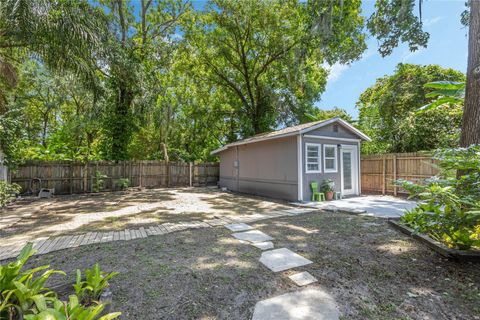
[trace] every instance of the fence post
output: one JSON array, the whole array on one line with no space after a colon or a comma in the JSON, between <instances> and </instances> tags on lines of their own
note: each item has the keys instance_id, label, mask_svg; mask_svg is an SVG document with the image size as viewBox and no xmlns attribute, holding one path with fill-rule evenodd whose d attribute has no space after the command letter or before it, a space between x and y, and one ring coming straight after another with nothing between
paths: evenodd
<instances>
[{"instance_id":1,"label":"fence post","mask_svg":"<svg viewBox=\"0 0 480 320\"><path fill-rule=\"evenodd\" d=\"M70 164L70 172L69 176L70 180L69 178L70 183L69 190L70 194L73 194L73 182L74 184L73 175L73 161L71 161Z\"/></svg>"},{"instance_id":2,"label":"fence post","mask_svg":"<svg viewBox=\"0 0 480 320\"><path fill-rule=\"evenodd\" d=\"M208 173L207 164L205 161L204 166L205 182L205 186L209 185L208 184Z\"/></svg>"},{"instance_id":3,"label":"fence post","mask_svg":"<svg viewBox=\"0 0 480 320\"><path fill-rule=\"evenodd\" d=\"M394 181L398 180L397 179L397 155L395 154L393 158L393 165L394 177ZM394 182L394 195L397 196L397 186Z\"/></svg>"},{"instance_id":4,"label":"fence post","mask_svg":"<svg viewBox=\"0 0 480 320\"><path fill-rule=\"evenodd\" d=\"M192 169L193 165L192 167L192 162L189 162L189 186L192 187Z\"/></svg>"},{"instance_id":5,"label":"fence post","mask_svg":"<svg viewBox=\"0 0 480 320\"><path fill-rule=\"evenodd\" d=\"M383 155L383 165L382 182L382 195L385 195L386 191L386 157L387 156Z\"/></svg>"},{"instance_id":6,"label":"fence post","mask_svg":"<svg viewBox=\"0 0 480 320\"><path fill-rule=\"evenodd\" d=\"M143 165L142 161L140 161L139 170L140 171L139 174L140 175L139 178L139 184L140 188L142 188L142 184L143 180L142 182Z\"/></svg>"}]
</instances>

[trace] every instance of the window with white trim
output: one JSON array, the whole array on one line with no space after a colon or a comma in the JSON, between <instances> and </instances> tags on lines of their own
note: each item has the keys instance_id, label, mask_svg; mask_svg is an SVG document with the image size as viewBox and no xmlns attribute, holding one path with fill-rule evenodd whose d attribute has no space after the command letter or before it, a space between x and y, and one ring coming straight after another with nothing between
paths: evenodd
<instances>
[{"instance_id":1,"label":"window with white trim","mask_svg":"<svg viewBox=\"0 0 480 320\"><path fill-rule=\"evenodd\" d=\"M319 144L306 143L306 173L317 173L321 172L321 166L320 162L321 156L321 145Z\"/></svg>"},{"instance_id":2,"label":"window with white trim","mask_svg":"<svg viewBox=\"0 0 480 320\"><path fill-rule=\"evenodd\" d=\"M324 172L327 173L332 173L337 172L337 162L338 164L337 157L337 146L335 145L323 145L324 165Z\"/></svg>"}]
</instances>

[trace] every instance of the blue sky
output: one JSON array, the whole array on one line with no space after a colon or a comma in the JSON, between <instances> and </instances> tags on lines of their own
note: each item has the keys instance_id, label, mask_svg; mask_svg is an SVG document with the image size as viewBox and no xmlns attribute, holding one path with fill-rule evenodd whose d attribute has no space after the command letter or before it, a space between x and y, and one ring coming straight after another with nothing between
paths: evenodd
<instances>
[{"instance_id":1,"label":"blue sky","mask_svg":"<svg viewBox=\"0 0 480 320\"><path fill-rule=\"evenodd\" d=\"M331 70L326 90L323 94L320 101L316 103L317 107L324 109L328 109L337 106L345 109L357 119L358 113L355 104L360 94L367 88L374 84L376 79L387 74L392 74L398 63L429 64L436 64L466 72L467 56L467 29L460 22L460 13L465 10L465 1L455 1L425 0L422 9L424 29L431 34L427 48L411 52L406 45L402 45L395 49L391 55L384 58L377 52L377 41L373 39L368 39L368 47L361 60L354 62L350 65L334 65ZM374 1L363 1L362 8L364 15L369 15L373 11Z\"/></svg>"}]
</instances>

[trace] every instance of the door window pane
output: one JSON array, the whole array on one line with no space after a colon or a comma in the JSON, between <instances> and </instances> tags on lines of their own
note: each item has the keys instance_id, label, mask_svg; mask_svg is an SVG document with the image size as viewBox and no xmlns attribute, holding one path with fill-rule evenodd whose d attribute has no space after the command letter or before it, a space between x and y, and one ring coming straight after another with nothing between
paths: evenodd
<instances>
[{"instance_id":1,"label":"door window pane","mask_svg":"<svg viewBox=\"0 0 480 320\"><path fill-rule=\"evenodd\" d=\"M343 174L344 190L348 190L352 189L352 156L351 152L343 152Z\"/></svg>"}]
</instances>

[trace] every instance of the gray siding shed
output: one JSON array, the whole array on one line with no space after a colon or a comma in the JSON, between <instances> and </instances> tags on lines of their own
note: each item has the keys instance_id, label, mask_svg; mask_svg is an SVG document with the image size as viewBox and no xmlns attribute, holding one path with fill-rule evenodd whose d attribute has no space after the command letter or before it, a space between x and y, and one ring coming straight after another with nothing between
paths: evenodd
<instances>
[{"instance_id":1,"label":"gray siding shed","mask_svg":"<svg viewBox=\"0 0 480 320\"><path fill-rule=\"evenodd\" d=\"M370 140L368 137L341 119L334 118L324 121L319 121L287 128L259 135L229 144L211 153L219 155L220 165L220 176L219 185L233 191L289 200L309 201L311 197L310 182L315 181L321 184L323 180L329 178L335 181L335 190L351 194L360 194L360 140ZM314 150L318 150L319 171L314 172L307 172L307 160L306 151L309 144L313 145ZM331 153L335 147L335 154L336 172L329 172L335 169L325 167L324 146ZM329 163L332 167L333 159L329 159ZM350 190L346 190L348 184Z\"/></svg>"}]
</instances>

